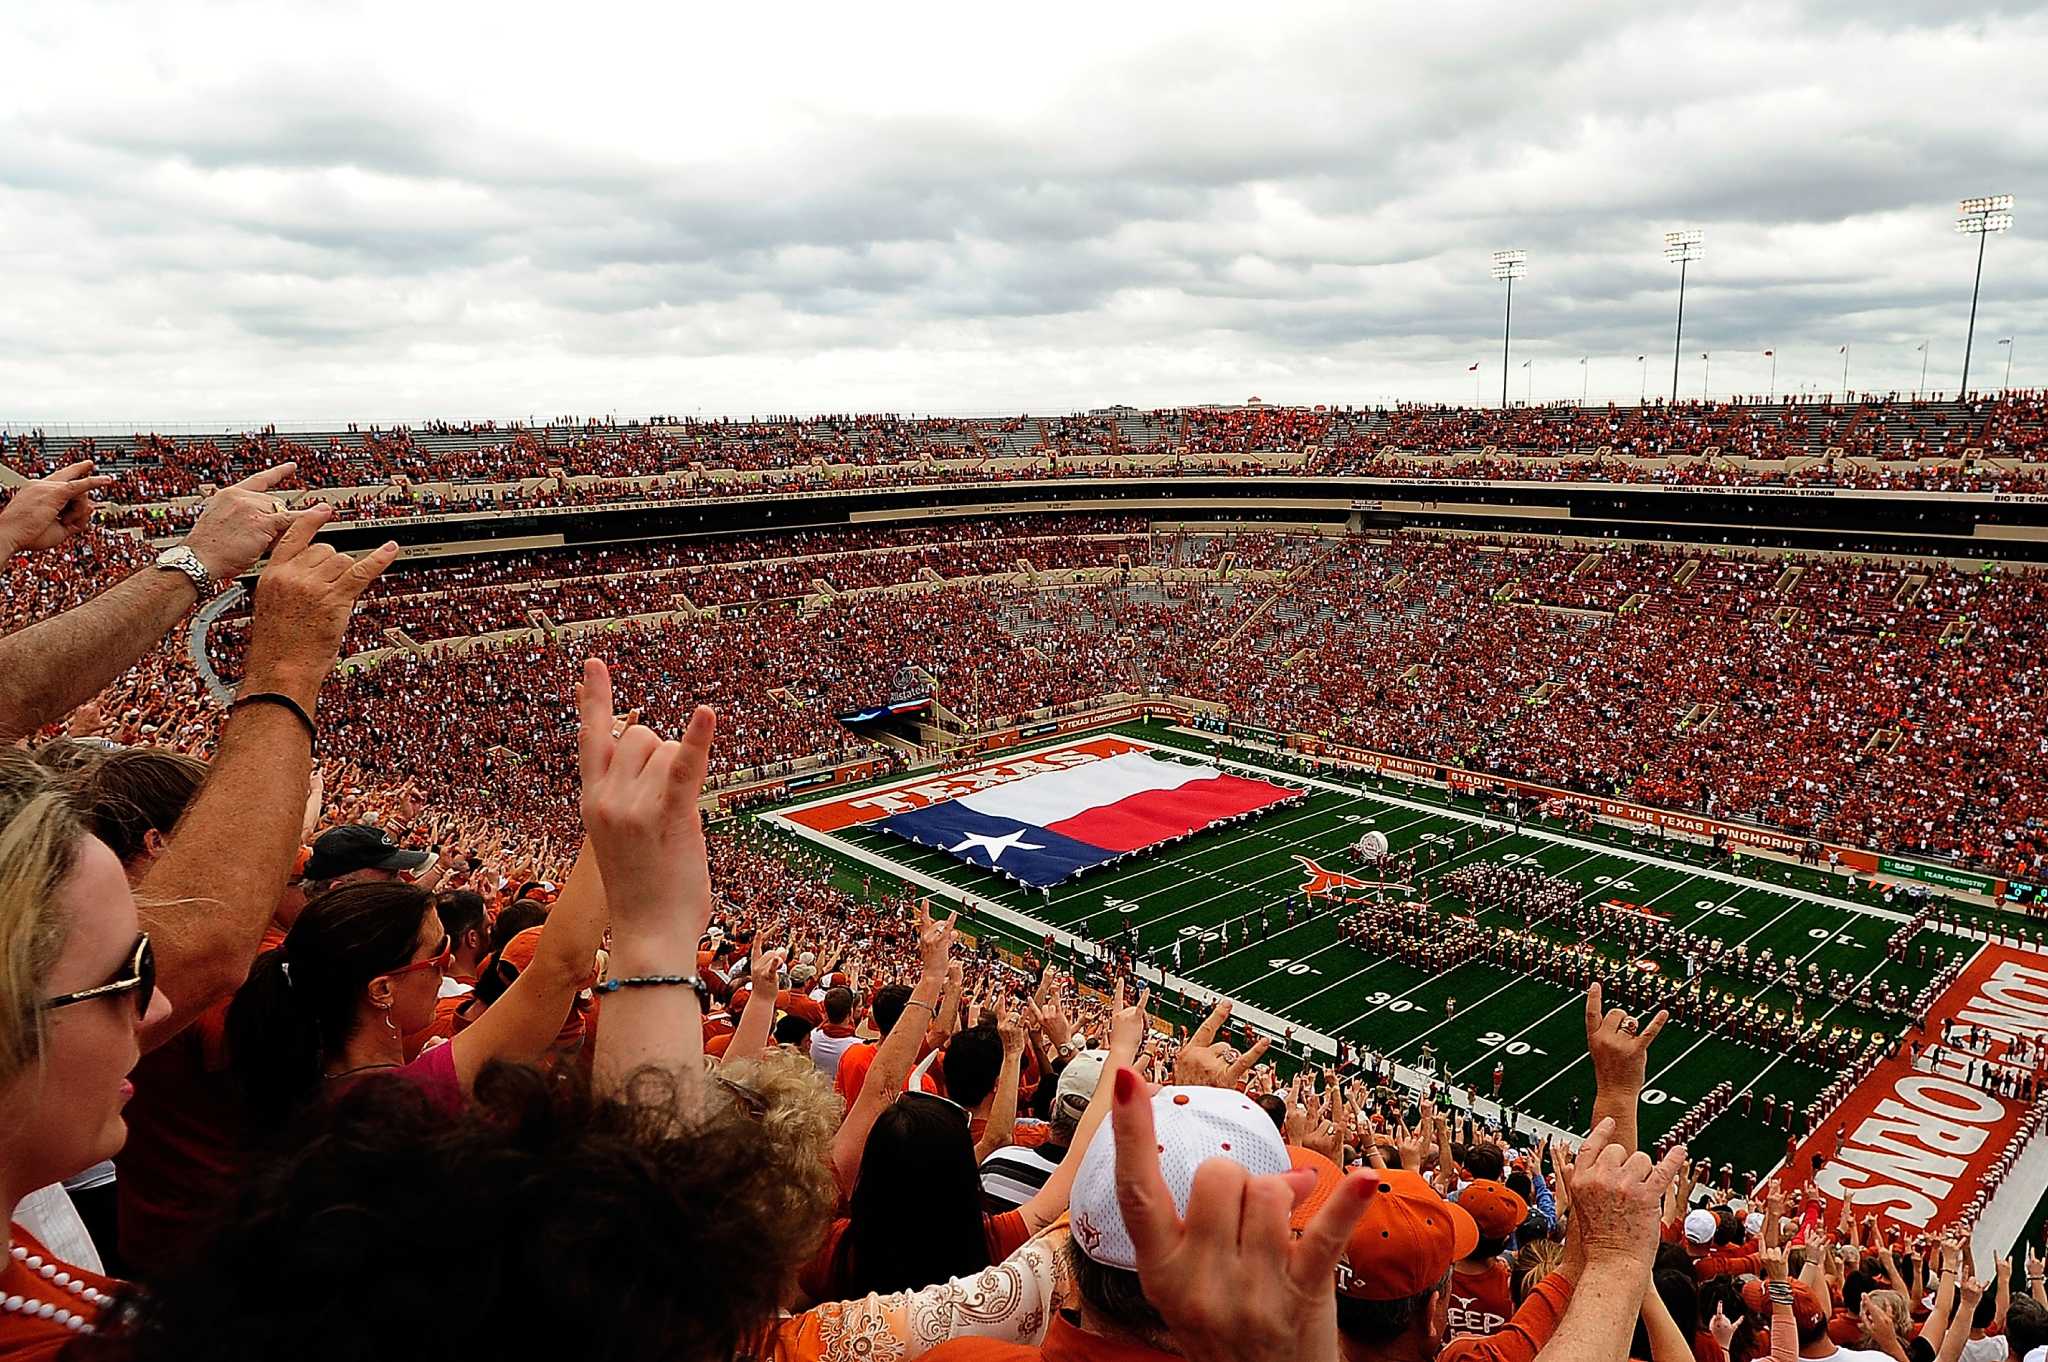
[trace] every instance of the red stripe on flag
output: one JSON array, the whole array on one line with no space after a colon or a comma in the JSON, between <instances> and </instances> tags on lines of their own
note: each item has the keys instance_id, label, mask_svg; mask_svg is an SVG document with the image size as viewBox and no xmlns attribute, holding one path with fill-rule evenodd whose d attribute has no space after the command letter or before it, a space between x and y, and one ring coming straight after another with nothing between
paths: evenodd
<instances>
[{"instance_id":1,"label":"red stripe on flag","mask_svg":"<svg viewBox=\"0 0 2048 1362\"><path fill-rule=\"evenodd\" d=\"M1176 789L1145 791L1047 825L1048 830L1106 850L1132 852L1292 798L1295 793L1269 783L1228 775L1185 783Z\"/></svg>"}]
</instances>

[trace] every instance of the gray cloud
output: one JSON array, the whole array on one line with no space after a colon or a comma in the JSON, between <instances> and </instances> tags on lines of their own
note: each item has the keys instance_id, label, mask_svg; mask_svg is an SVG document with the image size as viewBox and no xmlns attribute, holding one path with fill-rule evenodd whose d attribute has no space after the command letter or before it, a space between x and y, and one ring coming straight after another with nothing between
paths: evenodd
<instances>
[{"instance_id":1,"label":"gray cloud","mask_svg":"<svg viewBox=\"0 0 2048 1362\"><path fill-rule=\"evenodd\" d=\"M1812 2L1717 9L1611 1L1559 9L1479 3L1387 16L1341 6L1275 12L1184 6L1172 32L1103 6L890 21L801 6L762 15L506 14L485 27L393 7L70 6L61 23L3 31L21 81L0 92L1 419L408 419L578 411L862 409L1039 410L1107 402L1456 400L1498 385L1500 294L1485 272L1488 250L1520 245L1534 264L1516 299L1516 362L1534 358L1535 396L1576 396L1582 354L1592 396L1631 397L1643 378L1634 355L1668 353L1676 277L1657 251L1666 227L1702 225L1709 248L1687 291L1686 383L1709 350L1715 391L1760 389L1776 348L1780 387L1838 382L1837 345L1852 343L1857 386L1912 386L1924 337L1943 375L1958 369L1972 255L1948 227L1956 196L2001 189L2021 195L2018 231L1990 245L1976 372L2048 302L2048 102L2034 73L2048 65L2048 5L1994 4L1953 22L1922 5ZM2018 381L2048 376L2048 338L2020 338Z\"/></svg>"}]
</instances>

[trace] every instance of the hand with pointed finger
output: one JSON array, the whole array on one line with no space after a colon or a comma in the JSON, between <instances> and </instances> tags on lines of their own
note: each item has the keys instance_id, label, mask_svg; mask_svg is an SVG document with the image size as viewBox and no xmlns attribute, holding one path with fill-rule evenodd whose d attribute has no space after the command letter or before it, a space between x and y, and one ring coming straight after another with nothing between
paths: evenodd
<instances>
[{"instance_id":1,"label":"hand with pointed finger","mask_svg":"<svg viewBox=\"0 0 2048 1362\"><path fill-rule=\"evenodd\" d=\"M218 584L224 585L250 569L296 523L285 503L273 490L296 473L296 463L284 462L216 491L207 501L185 542Z\"/></svg>"},{"instance_id":2,"label":"hand with pointed finger","mask_svg":"<svg viewBox=\"0 0 2048 1362\"><path fill-rule=\"evenodd\" d=\"M1676 1146L1656 1163L1645 1152L1630 1153L1613 1140L1614 1119L1604 1117L1578 1151L1571 1172L1572 1226L1580 1234L1579 1247L1586 1261L1623 1260L1638 1262L1647 1273L1657 1251L1664 1194L1688 1156L1684 1145Z\"/></svg>"},{"instance_id":3,"label":"hand with pointed finger","mask_svg":"<svg viewBox=\"0 0 2048 1362\"><path fill-rule=\"evenodd\" d=\"M612 738L612 685L607 667L595 658L587 660L575 696L581 719L579 754L583 818L602 876L615 941L632 936L641 944L657 940L673 959L692 959L712 915L712 893L699 807L715 725L713 711L701 705L693 711L681 740L665 740L639 723Z\"/></svg>"},{"instance_id":4,"label":"hand with pointed finger","mask_svg":"<svg viewBox=\"0 0 2048 1362\"><path fill-rule=\"evenodd\" d=\"M1603 1093L1639 1093L1645 1084L1648 1050L1669 1016L1661 1010L1645 1025L1638 1026L1635 1017L1618 1008L1603 1011L1601 985L1596 981L1588 988L1585 1014L1588 1047L1596 1077L1596 1088Z\"/></svg>"},{"instance_id":5,"label":"hand with pointed finger","mask_svg":"<svg viewBox=\"0 0 2048 1362\"><path fill-rule=\"evenodd\" d=\"M1151 1028L1147 1011L1149 1003L1149 987L1140 987L1135 1004L1126 1007L1124 1000L1125 986L1121 978L1117 984L1108 1037L1109 1062L1117 1064L1131 1064Z\"/></svg>"},{"instance_id":6,"label":"hand with pointed finger","mask_svg":"<svg viewBox=\"0 0 2048 1362\"><path fill-rule=\"evenodd\" d=\"M114 484L116 478L94 475L94 461L82 460L16 487L0 510L0 561L18 551L39 551L61 546L86 528L96 510L94 494Z\"/></svg>"},{"instance_id":7,"label":"hand with pointed finger","mask_svg":"<svg viewBox=\"0 0 2048 1362\"><path fill-rule=\"evenodd\" d=\"M949 967L950 953L956 937L955 924L958 912L950 914L942 921L936 921L930 916L927 902L920 902L916 914L920 958L924 974L935 979L944 979Z\"/></svg>"},{"instance_id":8,"label":"hand with pointed finger","mask_svg":"<svg viewBox=\"0 0 2048 1362\"><path fill-rule=\"evenodd\" d=\"M313 539L333 512L325 506L284 516L288 523L257 583L245 671L244 691L278 691L294 697L311 713L322 681L332 669L356 601L397 557L397 545L389 542L366 554L351 557Z\"/></svg>"},{"instance_id":9,"label":"hand with pointed finger","mask_svg":"<svg viewBox=\"0 0 2048 1362\"><path fill-rule=\"evenodd\" d=\"M1294 1206L1313 1189L1314 1176L1306 1171L1255 1175L1229 1157L1212 1157L1196 1168L1183 1217L1161 1171L1152 1101L1136 1072L1126 1067L1115 1071L1112 1115L1117 1203L1135 1254L1146 1300L1167 1324L1178 1355L1200 1362L1333 1362L1339 1357L1334 1283L1336 1266L1374 1186L1364 1173L1344 1178L1297 1236L1289 1224Z\"/></svg>"}]
</instances>

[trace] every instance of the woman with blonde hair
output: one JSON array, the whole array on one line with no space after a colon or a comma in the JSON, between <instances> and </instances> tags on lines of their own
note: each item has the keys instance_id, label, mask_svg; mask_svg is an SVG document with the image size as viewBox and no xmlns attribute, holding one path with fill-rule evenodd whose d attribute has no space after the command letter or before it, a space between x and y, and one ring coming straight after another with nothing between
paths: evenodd
<instances>
[{"instance_id":1,"label":"woman with blonde hair","mask_svg":"<svg viewBox=\"0 0 2048 1362\"><path fill-rule=\"evenodd\" d=\"M132 1090L125 1077L139 1058L138 1028L170 1013L170 1002L155 991L155 961L119 858L90 832L46 774L17 754L0 753L0 1111L0 1207L9 1223L7 1254L0 1266L0 1352L11 1359L51 1357L76 1334L91 1331L114 1283L55 1257L14 1218L27 1195L113 1156L127 1135L121 1110Z\"/></svg>"}]
</instances>

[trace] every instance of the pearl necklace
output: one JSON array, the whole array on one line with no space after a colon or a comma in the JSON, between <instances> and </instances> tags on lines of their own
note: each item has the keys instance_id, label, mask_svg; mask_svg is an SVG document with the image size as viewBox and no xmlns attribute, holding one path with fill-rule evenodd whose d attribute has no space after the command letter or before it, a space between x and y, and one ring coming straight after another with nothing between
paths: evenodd
<instances>
[{"instance_id":1,"label":"pearl necklace","mask_svg":"<svg viewBox=\"0 0 2048 1362\"><path fill-rule=\"evenodd\" d=\"M113 1298L92 1287L82 1278L75 1277L56 1262L46 1260L17 1244L9 1249L11 1257L25 1268L46 1280L54 1287L67 1290L79 1300L62 1305L19 1294L0 1295L0 1312L47 1320L83 1334L95 1333L95 1327L87 1313L69 1307L82 1303L92 1306L95 1312Z\"/></svg>"}]
</instances>

